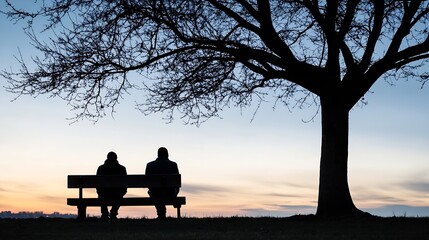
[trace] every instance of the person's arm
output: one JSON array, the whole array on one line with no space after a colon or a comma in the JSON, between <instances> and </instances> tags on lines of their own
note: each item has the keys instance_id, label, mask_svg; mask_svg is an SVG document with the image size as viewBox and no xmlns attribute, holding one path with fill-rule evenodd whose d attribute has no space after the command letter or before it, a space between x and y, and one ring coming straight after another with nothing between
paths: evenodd
<instances>
[{"instance_id":1,"label":"person's arm","mask_svg":"<svg viewBox=\"0 0 429 240\"><path fill-rule=\"evenodd\" d=\"M178 174L179 174L178 166L176 162L175 164L175 173Z\"/></svg>"},{"instance_id":2,"label":"person's arm","mask_svg":"<svg viewBox=\"0 0 429 240\"><path fill-rule=\"evenodd\" d=\"M176 162L175 164L175 170L176 174L179 174L178 166ZM177 196L180 191L180 188L176 188L175 190L176 196Z\"/></svg>"},{"instance_id":3,"label":"person's arm","mask_svg":"<svg viewBox=\"0 0 429 240\"><path fill-rule=\"evenodd\" d=\"M100 165L97 169L96 175L101 175L101 167ZM99 193L100 193L101 188L100 190L100 188L96 188L96 192Z\"/></svg>"},{"instance_id":4,"label":"person's arm","mask_svg":"<svg viewBox=\"0 0 429 240\"><path fill-rule=\"evenodd\" d=\"M151 174L150 166L148 163L146 166L145 172L146 176L147 174Z\"/></svg>"},{"instance_id":5,"label":"person's arm","mask_svg":"<svg viewBox=\"0 0 429 240\"><path fill-rule=\"evenodd\" d=\"M123 188L122 193L123 197L127 192L127 188ZM127 172L125 167L123 167L123 175L127 175Z\"/></svg>"}]
</instances>

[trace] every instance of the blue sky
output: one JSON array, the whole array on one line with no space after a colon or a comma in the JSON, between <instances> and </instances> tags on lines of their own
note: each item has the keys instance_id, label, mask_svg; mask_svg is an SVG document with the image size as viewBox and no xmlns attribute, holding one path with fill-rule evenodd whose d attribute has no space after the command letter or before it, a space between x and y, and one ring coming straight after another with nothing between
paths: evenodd
<instances>
[{"instance_id":1,"label":"blue sky","mask_svg":"<svg viewBox=\"0 0 429 240\"><path fill-rule=\"evenodd\" d=\"M135 109L134 101L144 99L136 92L121 101L113 118L109 115L94 124L88 121L82 121L72 124L66 119L74 116L66 102L42 96L36 98L24 96L12 102L15 96L5 91L6 81L0 77L0 107L2 114L0 125L0 211L36 211L74 213L75 209L66 205L65 198L77 196L77 191L66 189L66 176L72 174L93 174L105 158L108 151L116 151L120 161L131 174L143 173L147 162L155 159L157 147L164 146L169 148L171 159L178 163L183 179L182 195L188 196L188 203L183 209L183 214L189 216L289 216L295 214L315 213L317 200L321 129L318 115L313 122L303 123L314 115L315 109L289 111L280 105L273 111L273 103L265 103L251 122L256 106L242 110L235 108L225 110L222 114L222 119L212 119L198 127L183 124L179 118L168 125L159 114L145 116ZM369 105L354 108L350 114L349 183L354 202L361 209L383 216L429 216L429 124L429 87L423 88L413 80L405 79L391 86L380 79L366 97ZM12 24L1 15L0 68L18 70L19 66L13 56L18 54L18 46L26 59L36 54L20 27ZM119 216L154 216L154 208L122 208ZM144 190L132 190L129 195L146 195ZM99 215L99 209L91 208L90 214ZM87 191L87 196L94 195L94 191Z\"/></svg>"}]
</instances>

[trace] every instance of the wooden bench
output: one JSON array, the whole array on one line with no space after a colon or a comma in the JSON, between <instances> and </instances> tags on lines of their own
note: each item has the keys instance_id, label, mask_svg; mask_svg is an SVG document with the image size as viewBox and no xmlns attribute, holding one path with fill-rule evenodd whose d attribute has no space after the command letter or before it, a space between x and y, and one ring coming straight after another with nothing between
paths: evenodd
<instances>
[{"instance_id":1,"label":"wooden bench","mask_svg":"<svg viewBox=\"0 0 429 240\"><path fill-rule=\"evenodd\" d=\"M175 197L168 199L156 199L148 197L125 197L119 201L109 200L104 200L97 198L83 198L83 188L132 188L167 187L181 187L181 174L172 174L170 175L102 175L69 175L67 180L68 188L79 188L79 198L67 198L67 205L73 206L77 206L78 210L78 219L86 219L86 208L89 207L105 205L108 206L119 203L120 206L155 206L155 204L173 205L177 210L177 218L180 218L180 210L182 205L186 205L186 197Z\"/></svg>"}]
</instances>

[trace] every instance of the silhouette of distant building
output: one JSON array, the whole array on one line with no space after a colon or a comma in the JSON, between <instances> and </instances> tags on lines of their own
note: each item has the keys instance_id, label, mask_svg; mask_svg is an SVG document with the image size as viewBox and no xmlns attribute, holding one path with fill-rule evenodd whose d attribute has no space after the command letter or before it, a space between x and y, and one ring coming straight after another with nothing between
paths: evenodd
<instances>
[{"instance_id":1,"label":"silhouette of distant building","mask_svg":"<svg viewBox=\"0 0 429 240\"><path fill-rule=\"evenodd\" d=\"M25 219L34 218L75 218L78 216L74 214L63 214L58 212L54 212L50 214L47 214L42 211L28 212L30 211L22 211L15 213L14 213L10 211L4 211L0 212L0 219L3 218Z\"/></svg>"}]
</instances>

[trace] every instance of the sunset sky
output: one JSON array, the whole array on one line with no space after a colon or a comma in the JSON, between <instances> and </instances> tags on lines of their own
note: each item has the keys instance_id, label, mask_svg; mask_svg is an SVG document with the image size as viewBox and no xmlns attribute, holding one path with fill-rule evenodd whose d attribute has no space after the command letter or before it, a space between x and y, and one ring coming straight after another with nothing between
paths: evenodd
<instances>
[{"instance_id":1,"label":"sunset sky","mask_svg":"<svg viewBox=\"0 0 429 240\"><path fill-rule=\"evenodd\" d=\"M117 108L114 116L108 115L95 124L89 121L81 121L72 124L67 118L75 116L66 102L43 95L36 98L25 96L12 101L16 97L5 90L7 82L0 76L0 107L2 115L0 122L0 211L34 211L76 213L76 209L66 205L66 197L78 197L77 189L67 189L66 176L74 174L94 174L98 166L103 163L109 151L115 151L121 164L126 166L129 174L144 174L146 163L156 158L156 151L161 146L168 147L170 154L170 159L178 163L183 185L180 195L187 197L187 205L182 208L182 214L189 217L244 216L286 216L315 213L317 204L321 130L319 114L313 121L306 123L316 112L316 108L291 110L279 105L273 110L273 102L265 102L252 121L256 106L242 110L233 107L221 113L222 118L211 119L199 127L186 125L177 117L173 123L167 124L162 115L145 116L135 109L135 102L143 99L139 92L135 92L124 99ZM370 104L352 109L350 116L349 183L353 199L358 208L380 216L429 216L429 85L422 89L420 84L410 78L391 86L382 80L378 81L366 98ZM0 69L19 71L19 66L14 58L19 48L25 58L37 55L19 25L14 25L0 14ZM156 215L154 207L122 207L119 212L119 217L152 217ZM145 189L129 190L129 195L147 195ZM88 208L88 214L99 215L99 208ZM87 190L83 196L95 196L95 192ZM175 215L175 211L169 208L167 213Z\"/></svg>"}]
</instances>

